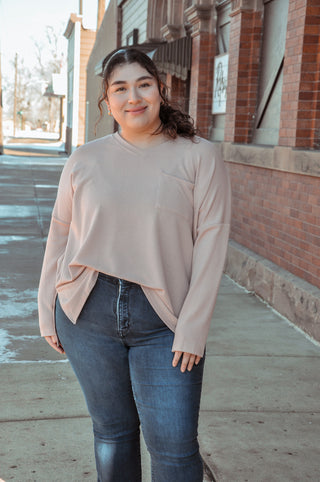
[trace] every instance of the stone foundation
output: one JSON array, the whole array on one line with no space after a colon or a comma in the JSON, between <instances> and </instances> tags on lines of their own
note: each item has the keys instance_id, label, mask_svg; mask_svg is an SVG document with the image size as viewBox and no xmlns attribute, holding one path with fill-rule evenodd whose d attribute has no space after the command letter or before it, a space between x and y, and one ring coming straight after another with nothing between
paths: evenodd
<instances>
[{"instance_id":1,"label":"stone foundation","mask_svg":"<svg viewBox=\"0 0 320 482\"><path fill-rule=\"evenodd\" d=\"M317 341L320 341L320 289L312 285L283 269L230 239L227 257L225 272L234 280L248 290L253 292L260 297L282 315L288 319Z\"/></svg>"}]
</instances>

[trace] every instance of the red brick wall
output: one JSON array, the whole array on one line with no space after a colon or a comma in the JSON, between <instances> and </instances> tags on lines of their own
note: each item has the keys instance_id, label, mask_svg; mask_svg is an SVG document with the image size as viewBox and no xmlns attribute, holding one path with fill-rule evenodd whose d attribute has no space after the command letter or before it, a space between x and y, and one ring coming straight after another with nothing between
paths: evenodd
<instances>
[{"instance_id":1,"label":"red brick wall","mask_svg":"<svg viewBox=\"0 0 320 482\"><path fill-rule=\"evenodd\" d=\"M320 6L318 0L296 0L289 2L288 20L286 46L284 66L283 91L282 95L280 133L279 145L306 148L320 148Z\"/></svg>"},{"instance_id":2,"label":"red brick wall","mask_svg":"<svg viewBox=\"0 0 320 482\"><path fill-rule=\"evenodd\" d=\"M225 141L244 143L249 143L252 137L254 122L254 115L256 110L258 94L259 67L261 43L262 39L262 12L258 11L246 11L238 10L231 13L229 60L229 69L227 93L227 108L225 126Z\"/></svg>"},{"instance_id":3,"label":"red brick wall","mask_svg":"<svg viewBox=\"0 0 320 482\"><path fill-rule=\"evenodd\" d=\"M233 215L231 238L258 254L299 277L320 288L320 199L319 178L247 165L229 162L233 193ZM291 147L320 148L320 3L315 0L290 0L289 6L281 108L280 133L280 145ZM252 142L253 115L257 105L259 76L259 64L263 24L262 12L244 10L239 8L231 13L229 60L229 68L225 130L225 142L248 143Z\"/></svg>"},{"instance_id":4,"label":"red brick wall","mask_svg":"<svg viewBox=\"0 0 320 482\"><path fill-rule=\"evenodd\" d=\"M320 288L320 201L319 178L232 163L229 163L233 195L233 216L231 234L231 238L297 276Z\"/></svg>"},{"instance_id":5,"label":"red brick wall","mask_svg":"<svg viewBox=\"0 0 320 482\"><path fill-rule=\"evenodd\" d=\"M185 112L188 112L188 98L187 87L186 82L170 74L167 74L166 83L168 90L169 99L173 106L178 108Z\"/></svg>"},{"instance_id":6,"label":"red brick wall","mask_svg":"<svg viewBox=\"0 0 320 482\"><path fill-rule=\"evenodd\" d=\"M190 102L189 113L196 123L202 137L208 137L211 123L212 113L213 70L215 47L215 36L208 32L202 32L193 37L192 48L192 63L190 89Z\"/></svg>"},{"instance_id":7,"label":"red brick wall","mask_svg":"<svg viewBox=\"0 0 320 482\"><path fill-rule=\"evenodd\" d=\"M80 68L79 91L79 108L78 141L78 145L82 145L85 141L85 129L86 107L86 90L87 74L86 69L87 65L95 40L96 36L96 32L91 30L86 30L81 27L80 52Z\"/></svg>"}]
</instances>

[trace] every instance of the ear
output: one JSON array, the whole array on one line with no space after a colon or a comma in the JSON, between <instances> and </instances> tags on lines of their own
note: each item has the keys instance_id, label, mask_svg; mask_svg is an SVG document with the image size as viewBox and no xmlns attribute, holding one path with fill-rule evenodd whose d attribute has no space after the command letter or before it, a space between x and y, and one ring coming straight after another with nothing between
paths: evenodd
<instances>
[{"instance_id":1,"label":"ear","mask_svg":"<svg viewBox=\"0 0 320 482\"><path fill-rule=\"evenodd\" d=\"M105 102L107 106L108 111L108 115L111 116L112 116L112 114L110 106L106 98L105 101Z\"/></svg>"},{"instance_id":2,"label":"ear","mask_svg":"<svg viewBox=\"0 0 320 482\"><path fill-rule=\"evenodd\" d=\"M163 104L164 102L164 98L166 98L167 93L167 89L166 85L162 82L160 84L160 94Z\"/></svg>"}]
</instances>

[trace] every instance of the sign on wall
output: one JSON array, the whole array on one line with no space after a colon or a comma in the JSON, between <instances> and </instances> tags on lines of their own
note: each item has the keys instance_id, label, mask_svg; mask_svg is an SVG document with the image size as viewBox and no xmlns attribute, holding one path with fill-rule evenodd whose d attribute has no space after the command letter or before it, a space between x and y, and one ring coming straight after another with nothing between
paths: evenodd
<instances>
[{"instance_id":1,"label":"sign on wall","mask_svg":"<svg viewBox=\"0 0 320 482\"><path fill-rule=\"evenodd\" d=\"M226 113L226 96L227 92L228 70L228 66L229 54L223 54L215 57L214 64L214 74L213 95L212 114Z\"/></svg>"}]
</instances>

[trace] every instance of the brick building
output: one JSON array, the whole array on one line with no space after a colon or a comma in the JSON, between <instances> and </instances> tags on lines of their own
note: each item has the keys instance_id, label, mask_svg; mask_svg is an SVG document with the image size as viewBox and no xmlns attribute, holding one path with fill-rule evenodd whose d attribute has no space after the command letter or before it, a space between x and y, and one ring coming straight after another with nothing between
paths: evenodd
<instances>
[{"instance_id":1,"label":"brick building","mask_svg":"<svg viewBox=\"0 0 320 482\"><path fill-rule=\"evenodd\" d=\"M113 118L108 116L107 111L98 124L97 122L100 116L97 106L98 99L101 92L102 75L102 62L105 56L110 52L116 49L117 45L117 6L115 1L111 1L101 20L98 20L100 27L97 32L96 39L89 59L87 65L86 107L86 141L103 136L113 131L114 125Z\"/></svg>"},{"instance_id":2,"label":"brick building","mask_svg":"<svg viewBox=\"0 0 320 482\"><path fill-rule=\"evenodd\" d=\"M224 158L229 168L233 191L233 218L226 270L233 278L262 297L279 311L320 341L320 192L319 188L320 166L320 6L318 0L111 0L97 37L97 41L88 64L88 79L98 85L102 59L115 48L134 44L148 52L157 64L170 89L171 97L194 118L202 136L221 143ZM93 138L93 118L97 119L96 99L98 94L95 88L87 91L87 102L90 106L90 116L87 120L88 140ZM113 123L105 121L104 128L97 133L103 135L113 130Z\"/></svg>"}]
</instances>

